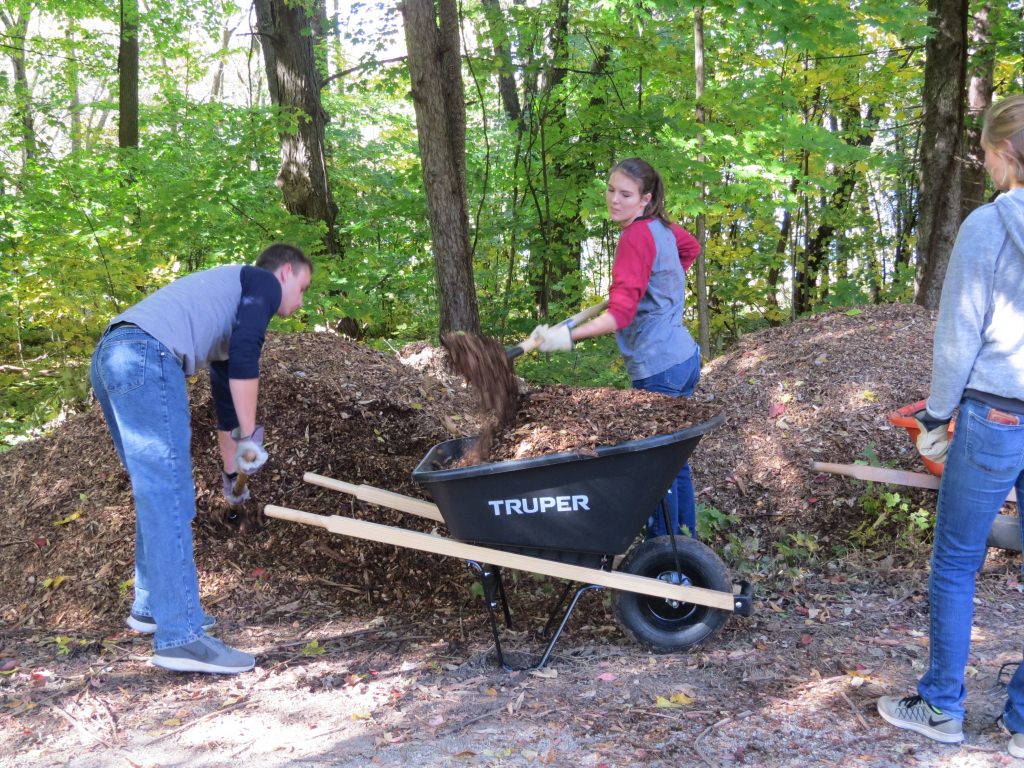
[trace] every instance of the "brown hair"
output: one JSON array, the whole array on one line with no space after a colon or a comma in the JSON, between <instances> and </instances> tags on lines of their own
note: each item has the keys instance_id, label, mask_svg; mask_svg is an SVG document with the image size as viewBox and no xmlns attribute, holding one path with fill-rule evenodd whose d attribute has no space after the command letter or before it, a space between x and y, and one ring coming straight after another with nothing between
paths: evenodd
<instances>
[{"instance_id":1,"label":"brown hair","mask_svg":"<svg viewBox=\"0 0 1024 768\"><path fill-rule=\"evenodd\" d=\"M665 193L663 180L660 175L650 164L638 157L632 157L623 160L616 164L609 173L620 172L639 184L641 196L651 193L651 199L644 208L643 217L652 217L658 219L667 225L672 223L665 210Z\"/></svg>"},{"instance_id":2,"label":"brown hair","mask_svg":"<svg viewBox=\"0 0 1024 768\"><path fill-rule=\"evenodd\" d=\"M284 243L274 243L263 250L255 262L254 266L273 272L285 264L292 264L293 268L297 266L306 266L312 275L313 269L313 264L300 248Z\"/></svg>"},{"instance_id":3,"label":"brown hair","mask_svg":"<svg viewBox=\"0 0 1024 768\"><path fill-rule=\"evenodd\" d=\"M983 148L1002 157L1012 169L1016 182L1024 181L1024 95L1018 94L1003 99L989 107L985 114L981 138L981 144ZM1005 184L1006 178L1000 181Z\"/></svg>"}]
</instances>

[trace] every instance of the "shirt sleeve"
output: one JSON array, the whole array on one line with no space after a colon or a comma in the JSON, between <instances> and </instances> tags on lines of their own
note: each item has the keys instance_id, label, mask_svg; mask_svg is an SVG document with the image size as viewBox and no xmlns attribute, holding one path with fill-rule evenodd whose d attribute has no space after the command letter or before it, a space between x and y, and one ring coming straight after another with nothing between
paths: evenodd
<instances>
[{"instance_id":1,"label":"shirt sleeve","mask_svg":"<svg viewBox=\"0 0 1024 768\"><path fill-rule=\"evenodd\" d=\"M212 361L209 367L212 397L217 418L217 426L219 430L230 431L239 426L239 422L234 407L229 384L228 361Z\"/></svg>"},{"instance_id":2,"label":"shirt sleeve","mask_svg":"<svg viewBox=\"0 0 1024 768\"><path fill-rule=\"evenodd\" d=\"M647 289L656 254L656 246L647 220L643 220L632 223L624 229L620 236L612 269L612 283L609 290L609 312L615 320L617 329L625 328L634 320L639 303Z\"/></svg>"},{"instance_id":3,"label":"shirt sleeve","mask_svg":"<svg viewBox=\"0 0 1024 768\"><path fill-rule=\"evenodd\" d=\"M229 344L228 375L230 379L253 379L259 377L259 361L267 326L279 307L281 300L281 286L273 273L256 267L244 266L240 272L241 292L238 308Z\"/></svg>"},{"instance_id":4,"label":"shirt sleeve","mask_svg":"<svg viewBox=\"0 0 1024 768\"><path fill-rule=\"evenodd\" d=\"M959 232L951 254L944 279L934 340L932 377L927 409L929 417L947 421L961 400L982 345L995 279L993 264L1003 240L992 237L989 224L983 218L980 209L966 219Z\"/></svg>"},{"instance_id":5,"label":"shirt sleeve","mask_svg":"<svg viewBox=\"0 0 1024 768\"><path fill-rule=\"evenodd\" d=\"M672 230L675 237L681 265L685 272L695 262L702 249L697 239L686 230L677 224L672 224Z\"/></svg>"}]
</instances>

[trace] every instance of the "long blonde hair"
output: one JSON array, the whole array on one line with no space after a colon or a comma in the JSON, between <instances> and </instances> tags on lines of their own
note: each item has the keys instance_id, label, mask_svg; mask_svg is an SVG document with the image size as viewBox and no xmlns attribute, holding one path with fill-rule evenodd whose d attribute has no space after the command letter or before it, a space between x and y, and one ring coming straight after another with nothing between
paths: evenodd
<instances>
[{"instance_id":1,"label":"long blonde hair","mask_svg":"<svg viewBox=\"0 0 1024 768\"><path fill-rule=\"evenodd\" d=\"M997 154L1007 161L1007 167L1013 174L1017 182L1024 182L1024 94L1017 94L1003 99L989 107L985 114L981 137L981 145L986 150Z\"/></svg>"}]
</instances>

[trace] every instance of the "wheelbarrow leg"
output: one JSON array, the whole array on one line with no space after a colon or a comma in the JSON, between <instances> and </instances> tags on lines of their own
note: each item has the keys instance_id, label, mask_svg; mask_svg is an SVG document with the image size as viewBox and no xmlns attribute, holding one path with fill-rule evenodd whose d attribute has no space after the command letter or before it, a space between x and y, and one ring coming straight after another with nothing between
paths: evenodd
<instances>
[{"instance_id":1,"label":"wheelbarrow leg","mask_svg":"<svg viewBox=\"0 0 1024 768\"><path fill-rule=\"evenodd\" d=\"M511 617L503 586L500 569L495 567L469 560L467 564L471 571L481 579L484 593L484 604L487 611L498 663L505 671L514 671L513 667L506 663L503 653L499 634L495 608L500 604L503 612L507 627L511 628Z\"/></svg>"},{"instance_id":2,"label":"wheelbarrow leg","mask_svg":"<svg viewBox=\"0 0 1024 768\"><path fill-rule=\"evenodd\" d=\"M563 617L557 629L551 638L540 660L533 668L538 669L544 667L550 658L551 654L556 643L569 620L581 596L587 591L604 589L599 585L591 585L582 586L578 588ZM571 584L567 587L566 591L571 588Z\"/></svg>"},{"instance_id":3,"label":"wheelbarrow leg","mask_svg":"<svg viewBox=\"0 0 1024 768\"><path fill-rule=\"evenodd\" d=\"M548 619L542 631L541 636L546 639L550 636L551 630L557 615L573 587L573 582L568 582L565 586L560 596L549 613Z\"/></svg>"}]
</instances>

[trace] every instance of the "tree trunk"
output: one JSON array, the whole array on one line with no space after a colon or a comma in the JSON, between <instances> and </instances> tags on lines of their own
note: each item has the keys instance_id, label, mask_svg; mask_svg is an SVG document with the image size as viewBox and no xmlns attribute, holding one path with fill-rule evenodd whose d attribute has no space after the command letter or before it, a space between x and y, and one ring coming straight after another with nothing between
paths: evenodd
<instances>
[{"instance_id":1,"label":"tree trunk","mask_svg":"<svg viewBox=\"0 0 1024 768\"><path fill-rule=\"evenodd\" d=\"M0 8L0 19L3 23L3 36L6 42L3 47L12 64L14 83L15 104L21 126L21 142L22 170L36 156L37 142L31 103L31 88L28 80L25 62L25 42L32 9L30 3L21 3L17 11Z\"/></svg>"},{"instance_id":2,"label":"tree trunk","mask_svg":"<svg viewBox=\"0 0 1024 768\"><path fill-rule=\"evenodd\" d=\"M291 213L325 224L324 246L328 253L340 255L335 235L336 205L329 185L324 135L328 117L320 101L321 78L313 45L314 37L310 32L320 15L307 15L305 4L281 0L255 0L259 39L263 52L272 103L287 113L293 113L296 118L296 129L280 133L282 163L275 183L281 190L285 207Z\"/></svg>"},{"instance_id":3,"label":"tree trunk","mask_svg":"<svg viewBox=\"0 0 1024 768\"><path fill-rule=\"evenodd\" d=\"M459 23L456 0L403 0L400 7L403 16L422 170L431 230L440 313L440 332L460 331L479 332L479 319L469 241L466 193L465 148L466 118L461 66Z\"/></svg>"},{"instance_id":4,"label":"tree trunk","mask_svg":"<svg viewBox=\"0 0 1024 768\"><path fill-rule=\"evenodd\" d=\"M984 166L984 152L980 143L983 114L991 103L993 89L995 54L991 31L991 17L993 10L989 2L985 2L973 17L970 34L972 53L967 94L968 112L963 138L964 156L961 189L960 221L985 201L986 173Z\"/></svg>"},{"instance_id":5,"label":"tree trunk","mask_svg":"<svg viewBox=\"0 0 1024 768\"><path fill-rule=\"evenodd\" d=\"M138 29L139 23L138 0L121 0L120 11L120 42L118 60L119 86L119 118L118 131L119 147L124 148L137 148L139 144L139 54Z\"/></svg>"},{"instance_id":6,"label":"tree trunk","mask_svg":"<svg viewBox=\"0 0 1024 768\"><path fill-rule=\"evenodd\" d=\"M223 93L224 78L226 66L226 62L231 38L236 27L234 26L228 26L227 20L221 30L221 45L217 64L211 89L211 100L217 102L221 100Z\"/></svg>"},{"instance_id":7,"label":"tree trunk","mask_svg":"<svg viewBox=\"0 0 1024 768\"><path fill-rule=\"evenodd\" d=\"M696 271L695 280L697 299L699 342L706 359L712 355L710 343L710 320L707 297L705 249L706 239L706 218L704 212L706 197L706 186L702 179L700 187L701 213L698 214L696 222L696 235L700 248L696 262ZM704 138L703 130L706 120L705 109L702 101L705 87L704 6L697 6L694 11L695 78L696 82L695 98L696 106L696 120L698 127L698 144L703 148ZM701 149L697 157L698 164L704 164L706 157Z\"/></svg>"},{"instance_id":8,"label":"tree trunk","mask_svg":"<svg viewBox=\"0 0 1024 768\"><path fill-rule=\"evenodd\" d=\"M923 102L923 127L921 148L920 203L915 302L928 308L937 309L946 268L959 225L961 172L960 151L964 117L964 99L967 53L966 36L969 0L929 0L930 25L935 31L927 40Z\"/></svg>"},{"instance_id":9,"label":"tree trunk","mask_svg":"<svg viewBox=\"0 0 1024 768\"><path fill-rule=\"evenodd\" d=\"M481 0L490 31L494 53L500 67L498 74L498 90L507 119L516 124L520 133L523 128L521 123L522 109L518 93L510 44L506 23L499 0Z\"/></svg>"}]
</instances>

